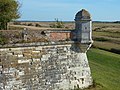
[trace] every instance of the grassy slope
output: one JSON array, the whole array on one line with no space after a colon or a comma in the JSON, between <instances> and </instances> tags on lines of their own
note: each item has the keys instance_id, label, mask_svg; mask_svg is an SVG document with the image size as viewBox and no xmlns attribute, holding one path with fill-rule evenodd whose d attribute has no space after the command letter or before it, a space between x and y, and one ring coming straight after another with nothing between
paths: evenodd
<instances>
[{"instance_id":1,"label":"grassy slope","mask_svg":"<svg viewBox=\"0 0 120 90\"><path fill-rule=\"evenodd\" d=\"M94 79L96 83L98 83L103 86L103 88L99 90L119 90L120 90L120 55L116 54L101 50L97 49L92 49L88 51L88 56L91 69L93 78ZM92 89L94 90L98 90L99 89Z\"/></svg>"}]
</instances>

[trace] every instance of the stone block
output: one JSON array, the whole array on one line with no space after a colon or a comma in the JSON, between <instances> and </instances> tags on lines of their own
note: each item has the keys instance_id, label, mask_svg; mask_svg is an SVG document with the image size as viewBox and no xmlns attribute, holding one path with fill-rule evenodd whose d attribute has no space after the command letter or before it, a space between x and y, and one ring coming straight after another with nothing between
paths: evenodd
<instances>
[{"instance_id":1,"label":"stone block","mask_svg":"<svg viewBox=\"0 0 120 90\"><path fill-rule=\"evenodd\" d=\"M35 50L39 50L38 51L42 50L42 47L36 47Z\"/></svg>"},{"instance_id":2,"label":"stone block","mask_svg":"<svg viewBox=\"0 0 120 90\"><path fill-rule=\"evenodd\" d=\"M19 54L18 56L19 58L23 57L23 54Z\"/></svg>"},{"instance_id":3,"label":"stone block","mask_svg":"<svg viewBox=\"0 0 120 90\"><path fill-rule=\"evenodd\" d=\"M18 60L18 63L29 63L31 61L29 60Z\"/></svg>"},{"instance_id":4,"label":"stone block","mask_svg":"<svg viewBox=\"0 0 120 90\"><path fill-rule=\"evenodd\" d=\"M40 51L32 51L32 53L40 53Z\"/></svg>"},{"instance_id":5,"label":"stone block","mask_svg":"<svg viewBox=\"0 0 120 90\"><path fill-rule=\"evenodd\" d=\"M19 76L20 76L24 75L24 71L20 72L19 71Z\"/></svg>"}]
</instances>

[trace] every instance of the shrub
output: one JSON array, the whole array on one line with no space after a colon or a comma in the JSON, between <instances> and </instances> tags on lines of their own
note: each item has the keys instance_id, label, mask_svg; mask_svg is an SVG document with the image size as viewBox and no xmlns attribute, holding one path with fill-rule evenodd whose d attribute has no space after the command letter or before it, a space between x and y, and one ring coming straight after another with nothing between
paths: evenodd
<instances>
[{"instance_id":1,"label":"shrub","mask_svg":"<svg viewBox=\"0 0 120 90\"><path fill-rule=\"evenodd\" d=\"M58 20L59 19L55 19L55 23L54 24L50 24L50 27L53 28L64 28L64 23L63 22Z\"/></svg>"},{"instance_id":2,"label":"shrub","mask_svg":"<svg viewBox=\"0 0 120 90\"><path fill-rule=\"evenodd\" d=\"M16 22L15 20L14 25L21 25L21 22L17 21Z\"/></svg>"},{"instance_id":3,"label":"shrub","mask_svg":"<svg viewBox=\"0 0 120 90\"><path fill-rule=\"evenodd\" d=\"M41 27L41 25L39 24L34 25L37 27Z\"/></svg>"},{"instance_id":4,"label":"shrub","mask_svg":"<svg viewBox=\"0 0 120 90\"><path fill-rule=\"evenodd\" d=\"M103 41L101 42L105 41L109 41L110 40L102 37L98 37L100 38L94 38L95 41Z\"/></svg>"},{"instance_id":5,"label":"shrub","mask_svg":"<svg viewBox=\"0 0 120 90\"><path fill-rule=\"evenodd\" d=\"M35 26L31 23L29 23L28 26Z\"/></svg>"},{"instance_id":6,"label":"shrub","mask_svg":"<svg viewBox=\"0 0 120 90\"><path fill-rule=\"evenodd\" d=\"M1 33L0 34L0 45L3 45L8 43L8 39Z\"/></svg>"}]
</instances>

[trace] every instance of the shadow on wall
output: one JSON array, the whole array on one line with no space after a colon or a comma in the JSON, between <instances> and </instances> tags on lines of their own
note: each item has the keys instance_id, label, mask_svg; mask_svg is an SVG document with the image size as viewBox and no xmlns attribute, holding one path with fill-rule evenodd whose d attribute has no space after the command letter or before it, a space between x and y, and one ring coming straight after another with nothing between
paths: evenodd
<instances>
[{"instance_id":1,"label":"shadow on wall","mask_svg":"<svg viewBox=\"0 0 120 90\"><path fill-rule=\"evenodd\" d=\"M78 53L80 53L81 52L80 47L76 44L74 43L72 44L70 49L75 52Z\"/></svg>"}]
</instances>

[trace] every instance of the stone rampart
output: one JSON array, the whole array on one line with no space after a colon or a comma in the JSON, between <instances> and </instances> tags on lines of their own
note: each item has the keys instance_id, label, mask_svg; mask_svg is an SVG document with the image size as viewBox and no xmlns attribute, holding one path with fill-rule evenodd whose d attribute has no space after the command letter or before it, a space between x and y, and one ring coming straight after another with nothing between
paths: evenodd
<instances>
[{"instance_id":1,"label":"stone rampart","mask_svg":"<svg viewBox=\"0 0 120 90\"><path fill-rule=\"evenodd\" d=\"M23 90L31 90L29 89L36 90L68 90L76 88L82 88L87 87L92 84L92 82L90 70L87 58L86 53L79 53L80 49L73 45L69 44L65 44L63 45L54 45L30 47L26 47L8 48L0 49L0 68L1 72L0 77L0 87L4 90L16 89Z\"/></svg>"},{"instance_id":2,"label":"stone rampart","mask_svg":"<svg viewBox=\"0 0 120 90\"><path fill-rule=\"evenodd\" d=\"M90 47L92 43L91 34L92 30L91 29L91 19L89 15L91 15L84 9L78 13L77 14L75 19L76 21L76 29L74 30L26 30L16 31L18 30L12 31L1 31L2 35L7 37L8 38L8 42L9 43L0 45L0 90L69 90L73 89L89 87L92 83L91 73L86 54L87 51Z\"/></svg>"}]
</instances>

